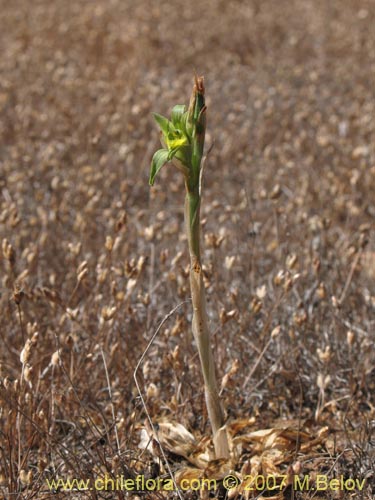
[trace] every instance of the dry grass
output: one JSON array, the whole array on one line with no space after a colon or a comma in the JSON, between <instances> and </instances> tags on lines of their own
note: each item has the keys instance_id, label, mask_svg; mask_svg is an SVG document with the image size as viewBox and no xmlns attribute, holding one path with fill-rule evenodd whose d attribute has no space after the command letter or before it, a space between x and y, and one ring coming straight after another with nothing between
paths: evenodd
<instances>
[{"instance_id":1,"label":"dry grass","mask_svg":"<svg viewBox=\"0 0 375 500\"><path fill-rule=\"evenodd\" d=\"M203 211L205 279L217 361L229 422L255 415L257 429L272 427L280 419L297 419L314 433L328 425L330 438L314 455L294 454L304 472L324 471L333 476L367 478L367 487L355 497L367 500L374 496L375 370L374 338L375 280L374 256L375 178L374 128L375 10L374 0L214 1L139 2L113 0L34 2L1 2L0 59L0 186L1 194L0 235L2 240L0 305L0 494L5 498L50 498L44 478L63 477L94 478L105 471L130 477L139 470L155 478L160 472L149 456L138 449L139 431L146 417L133 380L134 369L158 324L173 307L189 298L187 253L182 228L182 178L170 167L160 174L169 178L150 191L147 183L149 162L158 142L150 111L164 112L190 94L193 70L205 75L208 101L208 144L216 141L206 169ZM142 381L151 418L179 421L195 435L209 435L200 375L189 324L191 309L188 301L165 323L142 364ZM317 492L295 492L295 499L319 498ZM104 498L92 490L76 498ZM180 468L179 459L170 455L172 470ZM320 498L338 498L333 491ZM53 498L70 496L61 492Z\"/></svg>"}]
</instances>

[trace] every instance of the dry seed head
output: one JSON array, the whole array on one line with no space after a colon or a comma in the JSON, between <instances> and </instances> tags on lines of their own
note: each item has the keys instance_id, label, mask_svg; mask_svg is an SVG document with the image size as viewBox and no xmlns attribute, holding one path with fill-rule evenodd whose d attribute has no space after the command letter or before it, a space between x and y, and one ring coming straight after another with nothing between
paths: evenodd
<instances>
[{"instance_id":1,"label":"dry seed head","mask_svg":"<svg viewBox=\"0 0 375 500\"><path fill-rule=\"evenodd\" d=\"M172 354L173 361L176 362L176 361L180 362L181 352L181 350L179 345L176 345L176 346L173 351Z\"/></svg>"},{"instance_id":2,"label":"dry seed head","mask_svg":"<svg viewBox=\"0 0 375 500\"><path fill-rule=\"evenodd\" d=\"M126 288L127 295L130 295L135 286L137 282L137 280L135 279L129 279L127 283Z\"/></svg>"},{"instance_id":3,"label":"dry seed head","mask_svg":"<svg viewBox=\"0 0 375 500\"><path fill-rule=\"evenodd\" d=\"M220 320L221 324L225 324L227 320L227 316L226 312L224 308L221 308L219 315Z\"/></svg>"},{"instance_id":4,"label":"dry seed head","mask_svg":"<svg viewBox=\"0 0 375 500\"><path fill-rule=\"evenodd\" d=\"M12 384L11 380L8 376L4 378L3 383L4 386L6 390L10 390L12 388Z\"/></svg>"},{"instance_id":5,"label":"dry seed head","mask_svg":"<svg viewBox=\"0 0 375 500\"><path fill-rule=\"evenodd\" d=\"M361 233L359 239L359 246L362 250L363 249L368 245L369 241L369 240L366 233Z\"/></svg>"},{"instance_id":6,"label":"dry seed head","mask_svg":"<svg viewBox=\"0 0 375 500\"><path fill-rule=\"evenodd\" d=\"M143 305L147 306L150 305L151 301L149 293L144 293L146 294L139 294L138 293L137 298Z\"/></svg>"},{"instance_id":7,"label":"dry seed head","mask_svg":"<svg viewBox=\"0 0 375 500\"><path fill-rule=\"evenodd\" d=\"M116 342L112 344L110 351L110 359L112 359L115 354L118 350L119 346L118 342Z\"/></svg>"},{"instance_id":8,"label":"dry seed head","mask_svg":"<svg viewBox=\"0 0 375 500\"><path fill-rule=\"evenodd\" d=\"M190 271L190 265L188 264L183 268L184 267L180 267L179 272L180 272L179 277L183 279L180 280L180 283L184 283L187 278L189 277ZM197 266L197 272L200 272L200 268L201 267ZM206 269L203 270L206 271Z\"/></svg>"},{"instance_id":9,"label":"dry seed head","mask_svg":"<svg viewBox=\"0 0 375 500\"><path fill-rule=\"evenodd\" d=\"M317 258L314 258L313 263L314 272L317 274L319 271L321 266L321 262L319 258L315 257Z\"/></svg>"},{"instance_id":10,"label":"dry seed head","mask_svg":"<svg viewBox=\"0 0 375 500\"><path fill-rule=\"evenodd\" d=\"M262 300L263 299L266 297L267 293L267 289L266 285L258 286L255 292L257 297Z\"/></svg>"},{"instance_id":11,"label":"dry seed head","mask_svg":"<svg viewBox=\"0 0 375 500\"><path fill-rule=\"evenodd\" d=\"M79 309L77 308L75 309L67 308L66 311L67 314L70 319L75 320L78 318Z\"/></svg>"},{"instance_id":12,"label":"dry seed head","mask_svg":"<svg viewBox=\"0 0 375 500\"><path fill-rule=\"evenodd\" d=\"M281 187L279 184L276 184L272 189L271 193L269 194L269 198L274 200L279 198L282 192Z\"/></svg>"},{"instance_id":13,"label":"dry seed head","mask_svg":"<svg viewBox=\"0 0 375 500\"><path fill-rule=\"evenodd\" d=\"M330 374L325 376L321 373L319 373L317 377L317 385L319 389L323 390L327 387L331 380Z\"/></svg>"},{"instance_id":14,"label":"dry seed head","mask_svg":"<svg viewBox=\"0 0 375 500\"><path fill-rule=\"evenodd\" d=\"M121 417L118 422L118 426L117 426L120 431L124 431L125 433L125 429L126 421L124 417ZM136 417L131 416L130 419L131 421L135 421L134 418ZM135 413L131 414L134 415L134 414Z\"/></svg>"},{"instance_id":15,"label":"dry seed head","mask_svg":"<svg viewBox=\"0 0 375 500\"><path fill-rule=\"evenodd\" d=\"M291 270L295 268L297 263L297 256L295 253L291 253L293 254L288 255L286 259L286 264L287 268Z\"/></svg>"},{"instance_id":16,"label":"dry seed head","mask_svg":"<svg viewBox=\"0 0 375 500\"><path fill-rule=\"evenodd\" d=\"M347 333L347 343L349 346L350 347L354 344L355 338L355 333L351 330L350 329Z\"/></svg>"},{"instance_id":17,"label":"dry seed head","mask_svg":"<svg viewBox=\"0 0 375 500\"><path fill-rule=\"evenodd\" d=\"M55 286L56 282L56 273L50 273L48 277L49 283L51 286Z\"/></svg>"},{"instance_id":18,"label":"dry seed head","mask_svg":"<svg viewBox=\"0 0 375 500\"><path fill-rule=\"evenodd\" d=\"M29 275L29 271L26 269L20 273L17 278L17 283L23 283Z\"/></svg>"},{"instance_id":19,"label":"dry seed head","mask_svg":"<svg viewBox=\"0 0 375 500\"><path fill-rule=\"evenodd\" d=\"M303 310L299 312L294 314L293 317L294 323L298 326L300 326L307 322L307 314L305 310Z\"/></svg>"},{"instance_id":20,"label":"dry seed head","mask_svg":"<svg viewBox=\"0 0 375 500\"><path fill-rule=\"evenodd\" d=\"M52 355L51 360L50 362L51 366L57 366L59 364L60 356L60 350L56 350Z\"/></svg>"},{"instance_id":21,"label":"dry seed head","mask_svg":"<svg viewBox=\"0 0 375 500\"><path fill-rule=\"evenodd\" d=\"M119 248L122 241L122 235L120 235L114 238L113 248L112 251L116 251Z\"/></svg>"},{"instance_id":22,"label":"dry seed head","mask_svg":"<svg viewBox=\"0 0 375 500\"><path fill-rule=\"evenodd\" d=\"M155 229L154 226L149 226L144 229L144 234L146 241L151 241L154 237L155 233Z\"/></svg>"},{"instance_id":23,"label":"dry seed head","mask_svg":"<svg viewBox=\"0 0 375 500\"><path fill-rule=\"evenodd\" d=\"M322 221L323 227L326 231L327 230L331 227L332 221L330 218L326 217L324 217Z\"/></svg>"},{"instance_id":24,"label":"dry seed head","mask_svg":"<svg viewBox=\"0 0 375 500\"><path fill-rule=\"evenodd\" d=\"M103 284L107 277L108 271L105 267L104 269L99 266L98 265L96 272L97 270L97 279L99 284Z\"/></svg>"},{"instance_id":25,"label":"dry seed head","mask_svg":"<svg viewBox=\"0 0 375 500\"><path fill-rule=\"evenodd\" d=\"M5 259L9 261L12 267L13 266L15 262L15 252L12 245L11 244L5 237L2 242L2 248L3 254Z\"/></svg>"},{"instance_id":26,"label":"dry seed head","mask_svg":"<svg viewBox=\"0 0 375 500\"><path fill-rule=\"evenodd\" d=\"M239 291L238 287L234 287L232 288L231 288L228 294L230 299L232 303L236 303L238 297Z\"/></svg>"},{"instance_id":27,"label":"dry seed head","mask_svg":"<svg viewBox=\"0 0 375 500\"><path fill-rule=\"evenodd\" d=\"M75 244L71 243L68 244L68 249L71 254L75 257L77 257L80 253L82 248L82 244L83 243L79 242Z\"/></svg>"},{"instance_id":28,"label":"dry seed head","mask_svg":"<svg viewBox=\"0 0 375 500\"><path fill-rule=\"evenodd\" d=\"M293 287L294 280L292 278L288 277L287 279L286 277L283 287L284 291L287 292Z\"/></svg>"},{"instance_id":29,"label":"dry seed head","mask_svg":"<svg viewBox=\"0 0 375 500\"><path fill-rule=\"evenodd\" d=\"M279 244L277 239L274 239L270 241L266 247L266 251L269 252L273 252L279 248Z\"/></svg>"},{"instance_id":30,"label":"dry seed head","mask_svg":"<svg viewBox=\"0 0 375 500\"><path fill-rule=\"evenodd\" d=\"M168 249L164 249L160 251L159 259L161 264L165 264L169 256L169 253Z\"/></svg>"},{"instance_id":31,"label":"dry seed head","mask_svg":"<svg viewBox=\"0 0 375 500\"><path fill-rule=\"evenodd\" d=\"M323 229L323 224L322 219L317 215L313 215L315 216L310 217L308 221L308 223L310 231L317 234L318 233Z\"/></svg>"},{"instance_id":32,"label":"dry seed head","mask_svg":"<svg viewBox=\"0 0 375 500\"><path fill-rule=\"evenodd\" d=\"M37 252L34 250L32 250L28 249L28 250L25 257L27 264L32 264L35 259L37 255Z\"/></svg>"},{"instance_id":33,"label":"dry seed head","mask_svg":"<svg viewBox=\"0 0 375 500\"><path fill-rule=\"evenodd\" d=\"M352 152L352 158L356 160L362 157L365 157L369 155L369 147L366 145L358 145ZM363 16L362 12L366 12L366 10L365 9L359 11L359 17ZM367 17L367 14L364 14L364 17Z\"/></svg>"},{"instance_id":34,"label":"dry seed head","mask_svg":"<svg viewBox=\"0 0 375 500\"><path fill-rule=\"evenodd\" d=\"M14 286L13 294L13 298L16 304L19 305L20 305L24 295L24 292L20 283L16 282Z\"/></svg>"},{"instance_id":35,"label":"dry seed head","mask_svg":"<svg viewBox=\"0 0 375 500\"><path fill-rule=\"evenodd\" d=\"M346 252L347 257L350 258L356 255L357 253L357 248L353 245L349 247Z\"/></svg>"},{"instance_id":36,"label":"dry seed head","mask_svg":"<svg viewBox=\"0 0 375 500\"><path fill-rule=\"evenodd\" d=\"M235 359L232 363L230 370L226 373L222 379L221 386L221 391L225 389L231 381L231 380L237 373L239 369L240 364L238 359Z\"/></svg>"},{"instance_id":37,"label":"dry seed head","mask_svg":"<svg viewBox=\"0 0 375 500\"><path fill-rule=\"evenodd\" d=\"M21 219L19 216L18 212L16 207L15 207L10 214L9 221L11 227L14 228L20 223Z\"/></svg>"},{"instance_id":38,"label":"dry seed head","mask_svg":"<svg viewBox=\"0 0 375 500\"><path fill-rule=\"evenodd\" d=\"M260 312L262 308L262 303L259 299L258 297L254 297L251 302L250 306L251 310L254 314L256 314Z\"/></svg>"},{"instance_id":39,"label":"dry seed head","mask_svg":"<svg viewBox=\"0 0 375 500\"><path fill-rule=\"evenodd\" d=\"M292 466L293 472L295 475L299 475L301 473L302 469L302 465L300 461L296 461Z\"/></svg>"},{"instance_id":40,"label":"dry seed head","mask_svg":"<svg viewBox=\"0 0 375 500\"><path fill-rule=\"evenodd\" d=\"M183 330L184 324L183 318L179 317L178 317L175 322L171 330L171 334L172 336L176 336L180 334Z\"/></svg>"},{"instance_id":41,"label":"dry seed head","mask_svg":"<svg viewBox=\"0 0 375 500\"><path fill-rule=\"evenodd\" d=\"M46 298L53 303L57 303L59 304L61 303L61 299L57 291L56 290L52 290L47 287L42 287L41 291Z\"/></svg>"},{"instance_id":42,"label":"dry seed head","mask_svg":"<svg viewBox=\"0 0 375 500\"><path fill-rule=\"evenodd\" d=\"M133 257L130 261L126 260L124 266L125 277L130 277L135 273L136 263L135 259Z\"/></svg>"},{"instance_id":43,"label":"dry seed head","mask_svg":"<svg viewBox=\"0 0 375 500\"><path fill-rule=\"evenodd\" d=\"M297 282L301 276L301 274L300 273L296 273L292 275L292 278L293 284Z\"/></svg>"},{"instance_id":44,"label":"dry seed head","mask_svg":"<svg viewBox=\"0 0 375 500\"><path fill-rule=\"evenodd\" d=\"M20 471L19 478L23 486L27 486L31 484L32 480L32 471L27 472L23 469Z\"/></svg>"},{"instance_id":45,"label":"dry seed head","mask_svg":"<svg viewBox=\"0 0 375 500\"><path fill-rule=\"evenodd\" d=\"M209 233L205 235L205 242L207 246L207 247L216 248L214 249L220 248L221 245L225 238L224 236L217 236L213 233Z\"/></svg>"},{"instance_id":46,"label":"dry seed head","mask_svg":"<svg viewBox=\"0 0 375 500\"><path fill-rule=\"evenodd\" d=\"M31 338L31 341L32 345L36 345L38 341L39 336L39 332L37 331L36 331Z\"/></svg>"},{"instance_id":47,"label":"dry seed head","mask_svg":"<svg viewBox=\"0 0 375 500\"><path fill-rule=\"evenodd\" d=\"M32 343L30 339L27 339L25 345L20 354L20 360L23 365L25 365L29 360L31 355L31 351Z\"/></svg>"},{"instance_id":48,"label":"dry seed head","mask_svg":"<svg viewBox=\"0 0 375 500\"><path fill-rule=\"evenodd\" d=\"M111 295L114 297L116 297L118 289L117 288L117 284L115 280L112 280L111 283L110 287L111 291Z\"/></svg>"},{"instance_id":49,"label":"dry seed head","mask_svg":"<svg viewBox=\"0 0 375 500\"><path fill-rule=\"evenodd\" d=\"M148 361L146 361L143 366L142 370L143 374L144 377L147 378L150 372L150 362Z\"/></svg>"},{"instance_id":50,"label":"dry seed head","mask_svg":"<svg viewBox=\"0 0 375 500\"><path fill-rule=\"evenodd\" d=\"M371 224L367 223L364 223L359 226L359 232L364 233L369 233L371 229Z\"/></svg>"},{"instance_id":51,"label":"dry seed head","mask_svg":"<svg viewBox=\"0 0 375 500\"><path fill-rule=\"evenodd\" d=\"M340 304L336 296L332 296L331 299L332 306L336 309L339 309L340 308Z\"/></svg>"},{"instance_id":52,"label":"dry seed head","mask_svg":"<svg viewBox=\"0 0 375 500\"><path fill-rule=\"evenodd\" d=\"M88 273L88 269L87 268L83 269L77 276L77 279L79 283L84 280L84 279Z\"/></svg>"},{"instance_id":53,"label":"dry seed head","mask_svg":"<svg viewBox=\"0 0 375 500\"><path fill-rule=\"evenodd\" d=\"M118 232L126 225L127 219L127 215L125 211L121 211L116 221L115 226L115 231Z\"/></svg>"},{"instance_id":54,"label":"dry seed head","mask_svg":"<svg viewBox=\"0 0 375 500\"><path fill-rule=\"evenodd\" d=\"M112 458L111 462L111 466L113 469L114 470L118 470L119 466L121 466L121 461L120 456L116 455Z\"/></svg>"},{"instance_id":55,"label":"dry seed head","mask_svg":"<svg viewBox=\"0 0 375 500\"><path fill-rule=\"evenodd\" d=\"M29 337L31 337L35 332L36 334L37 328L37 323L32 323L28 322L26 326L26 330Z\"/></svg>"},{"instance_id":56,"label":"dry seed head","mask_svg":"<svg viewBox=\"0 0 375 500\"><path fill-rule=\"evenodd\" d=\"M105 320L103 321L108 321L112 319L114 316L116 312L116 308L115 306L111 307L106 307L103 307L101 311L101 317Z\"/></svg>"},{"instance_id":57,"label":"dry seed head","mask_svg":"<svg viewBox=\"0 0 375 500\"><path fill-rule=\"evenodd\" d=\"M274 283L276 286L280 286L283 282L285 278L285 272L284 270L280 270L274 278Z\"/></svg>"},{"instance_id":58,"label":"dry seed head","mask_svg":"<svg viewBox=\"0 0 375 500\"><path fill-rule=\"evenodd\" d=\"M281 327L282 326L278 325L274 328L273 329L271 333L271 338L273 339L279 336L281 329Z\"/></svg>"},{"instance_id":59,"label":"dry seed head","mask_svg":"<svg viewBox=\"0 0 375 500\"><path fill-rule=\"evenodd\" d=\"M324 351L319 348L317 348L317 354L321 362L327 363L330 361L331 357L331 351L330 346L326 346L326 347L324 350Z\"/></svg>"},{"instance_id":60,"label":"dry seed head","mask_svg":"<svg viewBox=\"0 0 375 500\"><path fill-rule=\"evenodd\" d=\"M71 349L73 348L75 341L74 336L73 338L72 334L68 334L65 340L65 343L68 348Z\"/></svg>"},{"instance_id":61,"label":"dry seed head","mask_svg":"<svg viewBox=\"0 0 375 500\"><path fill-rule=\"evenodd\" d=\"M85 260L78 266L77 271L77 278L80 283L88 273L88 264L86 260Z\"/></svg>"},{"instance_id":62,"label":"dry seed head","mask_svg":"<svg viewBox=\"0 0 375 500\"><path fill-rule=\"evenodd\" d=\"M145 256L140 256L137 262L137 264L136 266L138 274L144 269L146 263L146 259L147 260Z\"/></svg>"},{"instance_id":63,"label":"dry seed head","mask_svg":"<svg viewBox=\"0 0 375 500\"><path fill-rule=\"evenodd\" d=\"M113 243L113 239L109 234L107 237L106 235L105 248L110 252L111 252L113 248L114 242Z\"/></svg>"},{"instance_id":64,"label":"dry seed head","mask_svg":"<svg viewBox=\"0 0 375 500\"><path fill-rule=\"evenodd\" d=\"M318 287L316 293L318 297L318 298L322 300L326 298L327 294L325 286L323 282L320 282Z\"/></svg>"},{"instance_id":65,"label":"dry seed head","mask_svg":"<svg viewBox=\"0 0 375 500\"><path fill-rule=\"evenodd\" d=\"M228 312L223 308L220 311L219 315L221 324L224 324L230 320L237 317L238 315L238 310L234 309Z\"/></svg>"},{"instance_id":66,"label":"dry seed head","mask_svg":"<svg viewBox=\"0 0 375 500\"><path fill-rule=\"evenodd\" d=\"M169 272L168 275L168 280L172 282L176 282L177 281L177 277L175 272Z\"/></svg>"},{"instance_id":67,"label":"dry seed head","mask_svg":"<svg viewBox=\"0 0 375 500\"><path fill-rule=\"evenodd\" d=\"M33 370L31 366L27 364L24 367L24 371L23 373L25 381L28 383L30 387L32 387L31 378Z\"/></svg>"},{"instance_id":68,"label":"dry seed head","mask_svg":"<svg viewBox=\"0 0 375 500\"><path fill-rule=\"evenodd\" d=\"M230 270L233 266L234 262L235 262L236 258L235 256L226 256L225 259L224 264L226 268L226 269Z\"/></svg>"},{"instance_id":69,"label":"dry seed head","mask_svg":"<svg viewBox=\"0 0 375 500\"><path fill-rule=\"evenodd\" d=\"M42 409L38 412L37 416L38 420L42 423L44 423L46 421L46 417L45 413L43 409Z\"/></svg>"},{"instance_id":70,"label":"dry seed head","mask_svg":"<svg viewBox=\"0 0 375 500\"><path fill-rule=\"evenodd\" d=\"M147 398L156 398L159 396L160 392L158 388L154 383L150 383L146 391Z\"/></svg>"},{"instance_id":71,"label":"dry seed head","mask_svg":"<svg viewBox=\"0 0 375 500\"><path fill-rule=\"evenodd\" d=\"M178 409L179 405L175 394L173 394L170 400L170 407L172 411L176 412Z\"/></svg>"},{"instance_id":72,"label":"dry seed head","mask_svg":"<svg viewBox=\"0 0 375 500\"><path fill-rule=\"evenodd\" d=\"M47 461L44 457L39 457L38 459L37 466L38 472L39 474L43 474L47 467L48 462Z\"/></svg>"}]
</instances>

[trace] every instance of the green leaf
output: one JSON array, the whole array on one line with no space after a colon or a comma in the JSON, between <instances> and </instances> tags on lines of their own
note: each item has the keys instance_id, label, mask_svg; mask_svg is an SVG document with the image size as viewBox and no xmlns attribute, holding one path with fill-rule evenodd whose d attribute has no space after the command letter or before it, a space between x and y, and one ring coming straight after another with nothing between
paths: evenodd
<instances>
[{"instance_id":1,"label":"green leaf","mask_svg":"<svg viewBox=\"0 0 375 500\"><path fill-rule=\"evenodd\" d=\"M160 128L164 135L166 135L172 130L174 130L174 127L172 123L165 117L157 113L153 113L153 116L156 122Z\"/></svg>"},{"instance_id":2,"label":"green leaf","mask_svg":"<svg viewBox=\"0 0 375 500\"><path fill-rule=\"evenodd\" d=\"M152 160L149 181L149 185L151 186L154 184L155 178L157 174L160 170L169 160L169 151L165 149L160 149L154 153Z\"/></svg>"},{"instance_id":3,"label":"green leaf","mask_svg":"<svg viewBox=\"0 0 375 500\"><path fill-rule=\"evenodd\" d=\"M168 161L172 160L174 158L181 148L180 147L176 147L174 148L169 150L168 153Z\"/></svg>"},{"instance_id":4,"label":"green leaf","mask_svg":"<svg viewBox=\"0 0 375 500\"><path fill-rule=\"evenodd\" d=\"M185 167L190 168L190 162L191 150L190 146L186 146L188 147L180 147L176 153L175 157L182 163Z\"/></svg>"},{"instance_id":5,"label":"green leaf","mask_svg":"<svg viewBox=\"0 0 375 500\"><path fill-rule=\"evenodd\" d=\"M186 106L184 105L177 105L173 107L171 117L172 124L177 128L186 128L184 127L183 118L184 114L186 111Z\"/></svg>"}]
</instances>

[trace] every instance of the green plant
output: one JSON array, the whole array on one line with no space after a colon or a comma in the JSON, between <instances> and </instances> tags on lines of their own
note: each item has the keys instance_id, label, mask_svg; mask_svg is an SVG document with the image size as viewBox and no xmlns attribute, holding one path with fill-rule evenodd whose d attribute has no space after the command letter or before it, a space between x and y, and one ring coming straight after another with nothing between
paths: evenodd
<instances>
[{"instance_id":1,"label":"green plant","mask_svg":"<svg viewBox=\"0 0 375 500\"><path fill-rule=\"evenodd\" d=\"M223 414L217 387L214 361L210 341L202 267L200 245L200 225L201 183L206 122L206 116L205 93L203 77L196 77L188 110L185 105L177 105L173 108L170 120L160 115L155 113L154 117L161 131L161 141L164 148L155 152L152 161L149 183L153 186L156 175L166 163L171 162L181 171L184 176L186 192L185 205L185 220L190 256L190 282L193 310L192 330L198 349L204 381L205 395L208 414L211 423L216 457L229 457L228 444Z\"/></svg>"}]
</instances>

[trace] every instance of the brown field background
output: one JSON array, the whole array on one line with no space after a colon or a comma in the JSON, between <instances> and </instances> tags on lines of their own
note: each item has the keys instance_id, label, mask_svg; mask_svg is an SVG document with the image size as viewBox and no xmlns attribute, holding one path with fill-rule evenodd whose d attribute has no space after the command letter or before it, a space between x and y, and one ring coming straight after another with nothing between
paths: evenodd
<instances>
[{"instance_id":1,"label":"brown field background","mask_svg":"<svg viewBox=\"0 0 375 500\"><path fill-rule=\"evenodd\" d=\"M105 472L130 474L141 471L153 476L151 455L138 449L139 431L146 417L132 376L137 363L161 320L178 304L189 300L187 243L183 231L183 179L173 166L165 166L152 189L147 185L151 155L160 146L151 111L168 114L174 104L188 102L195 72L205 77L208 110L207 147L214 143L205 170L202 213L205 277L219 383L225 375L222 396L229 422L255 416L254 429L263 429L287 418L306 423L314 434L327 425L333 445L315 457L298 455L303 470L367 479L366 489L354 497L347 493L285 492L285 498L373 498L375 478L375 239L375 98L375 2L371 0L159 1L103 0L7 1L0 1L0 237L2 241L0 305L0 497L5 498L127 498L126 494L48 492L44 478L95 477ZM179 421L196 436L210 436L197 355L190 330L191 306L187 301L162 327L144 360L139 375L152 420ZM169 456L174 471L181 467L181 459Z\"/></svg>"}]
</instances>

